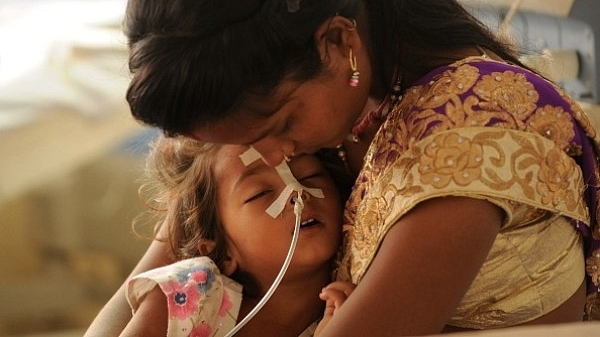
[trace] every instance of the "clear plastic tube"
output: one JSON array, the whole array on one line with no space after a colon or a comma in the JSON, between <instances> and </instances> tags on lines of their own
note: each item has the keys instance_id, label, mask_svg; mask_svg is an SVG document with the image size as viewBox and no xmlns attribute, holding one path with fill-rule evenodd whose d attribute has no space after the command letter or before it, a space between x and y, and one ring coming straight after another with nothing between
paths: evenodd
<instances>
[{"instance_id":1,"label":"clear plastic tube","mask_svg":"<svg viewBox=\"0 0 600 337\"><path fill-rule=\"evenodd\" d=\"M298 190L298 198L294 198L294 212L296 220L295 221L294 231L291 244L284 262L280 271L271 286L257 305L225 336L227 337L231 337L247 324L262 308L274 293L283 278L292 259L297 243L301 221L301 215L304 204L302 198L302 190Z\"/></svg>"}]
</instances>

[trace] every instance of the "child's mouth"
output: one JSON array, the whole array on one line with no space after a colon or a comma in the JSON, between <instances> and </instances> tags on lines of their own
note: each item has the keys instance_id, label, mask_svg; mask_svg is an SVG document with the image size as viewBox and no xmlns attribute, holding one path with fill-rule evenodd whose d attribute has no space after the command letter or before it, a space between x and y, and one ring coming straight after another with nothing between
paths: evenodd
<instances>
[{"instance_id":1,"label":"child's mouth","mask_svg":"<svg viewBox=\"0 0 600 337\"><path fill-rule=\"evenodd\" d=\"M300 224L300 228L305 228L313 226L319 223L316 219L309 219L304 221Z\"/></svg>"}]
</instances>

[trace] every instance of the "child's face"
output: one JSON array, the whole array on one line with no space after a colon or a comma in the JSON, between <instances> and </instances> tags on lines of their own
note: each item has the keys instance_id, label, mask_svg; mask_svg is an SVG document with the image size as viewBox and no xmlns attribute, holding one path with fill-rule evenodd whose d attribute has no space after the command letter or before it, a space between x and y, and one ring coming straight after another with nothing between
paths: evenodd
<instances>
[{"instance_id":1,"label":"child's face","mask_svg":"<svg viewBox=\"0 0 600 337\"><path fill-rule=\"evenodd\" d=\"M241 270L253 275L258 282L271 283L282 265L291 243L295 222L292 204L289 200L281 216L274 218L265 212L287 186L274 169L258 159L246 167L238 156L249 148L238 145L224 145L219 151L214 167L214 171L217 183L218 210L228 241L229 254L236 259ZM342 205L337 189L332 180L317 158L311 155L303 155L293 159L289 164L292 172L298 181L307 188L321 188L325 198L317 198L304 192L304 207L301 218L303 222L309 221L306 226L302 226L293 259L286 277L314 271L328 264L338 247L341 235Z\"/></svg>"}]
</instances>

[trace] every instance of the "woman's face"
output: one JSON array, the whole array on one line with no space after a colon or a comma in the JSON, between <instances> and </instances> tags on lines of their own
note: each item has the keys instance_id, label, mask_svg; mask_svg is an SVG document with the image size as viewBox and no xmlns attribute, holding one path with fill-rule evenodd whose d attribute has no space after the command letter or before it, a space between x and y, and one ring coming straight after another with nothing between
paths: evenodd
<instances>
[{"instance_id":1,"label":"woman's face","mask_svg":"<svg viewBox=\"0 0 600 337\"><path fill-rule=\"evenodd\" d=\"M281 83L274 95L263 102L238 110L232 117L209 126L197 128L190 136L206 141L217 143L253 145L271 166L280 163L284 154L288 156L314 152L321 148L332 148L337 146L347 137L366 104L369 93L370 81L367 57L364 53L359 61L360 81L359 87L350 87L349 82L351 71L347 57L334 50L333 55L340 55L332 58L325 73L316 78L299 84L289 81Z\"/></svg>"},{"instance_id":2,"label":"woman's face","mask_svg":"<svg viewBox=\"0 0 600 337\"><path fill-rule=\"evenodd\" d=\"M289 197L282 214L274 218L267 214L266 210L282 192L286 185L275 169L258 160L245 167L239 157L248 147L227 144L219 150L214 168L214 172L217 183L217 201L219 216L227 237L229 256L237 262L239 269L254 276L258 282L268 285L279 271L288 252L294 231L295 217L293 206ZM321 268L329 266L329 262L337 250L341 236L342 204L337 189L328 173L314 155L300 155L289 163L290 169L298 181L307 188L320 188L324 194L325 198L318 198L303 192L304 207L301 218L304 223L301 227L296 249L288 273L291 277L313 272Z\"/></svg>"}]
</instances>

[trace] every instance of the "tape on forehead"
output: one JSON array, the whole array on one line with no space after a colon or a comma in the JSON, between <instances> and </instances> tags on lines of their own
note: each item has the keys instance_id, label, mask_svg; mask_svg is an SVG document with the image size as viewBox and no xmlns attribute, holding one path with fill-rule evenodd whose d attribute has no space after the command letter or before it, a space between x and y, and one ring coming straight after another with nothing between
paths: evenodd
<instances>
[{"instance_id":1,"label":"tape on forehead","mask_svg":"<svg viewBox=\"0 0 600 337\"><path fill-rule=\"evenodd\" d=\"M285 184L287 185L278 197L266 210L267 214L274 218L282 213L291 195L295 191L301 192L305 191L314 197L320 198L324 198L323 190L316 188L308 188L299 183L292 173L286 161L282 161L275 169ZM239 156L244 164L246 166L259 159L264 160L264 159L257 150L252 147Z\"/></svg>"},{"instance_id":2,"label":"tape on forehead","mask_svg":"<svg viewBox=\"0 0 600 337\"><path fill-rule=\"evenodd\" d=\"M265 161L261 155L256 149L251 146L250 146L248 150L247 150L239 156L242 161L242 163L246 166L250 165L250 164L259 159Z\"/></svg>"}]
</instances>

